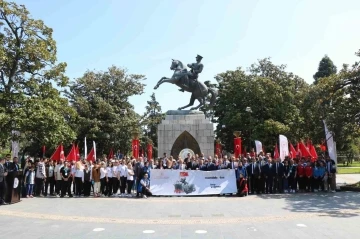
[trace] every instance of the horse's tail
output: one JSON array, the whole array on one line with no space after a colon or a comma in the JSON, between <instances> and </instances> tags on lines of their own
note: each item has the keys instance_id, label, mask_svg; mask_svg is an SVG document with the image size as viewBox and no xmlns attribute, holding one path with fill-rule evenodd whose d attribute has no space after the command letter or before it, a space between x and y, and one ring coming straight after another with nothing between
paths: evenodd
<instances>
[{"instance_id":1,"label":"horse's tail","mask_svg":"<svg viewBox=\"0 0 360 239\"><path fill-rule=\"evenodd\" d=\"M211 95L211 97L209 106L212 107L214 106L216 100L217 94L213 89L209 88L208 87L208 91Z\"/></svg>"}]
</instances>

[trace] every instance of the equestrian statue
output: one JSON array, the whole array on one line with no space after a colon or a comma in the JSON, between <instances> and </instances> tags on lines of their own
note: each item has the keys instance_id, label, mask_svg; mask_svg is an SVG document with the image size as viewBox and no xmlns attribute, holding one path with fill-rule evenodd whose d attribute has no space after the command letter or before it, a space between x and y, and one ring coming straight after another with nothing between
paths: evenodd
<instances>
[{"instance_id":1,"label":"equestrian statue","mask_svg":"<svg viewBox=\"0 0 360 239\"><path fill-rule=\"evenodd\" d=\"M185 106L178 108L178 111L194 105L195 100L198 100L200 104L195 107L193 107L189 110L195 110L205 105L208 94L211 94L210 103L210 109L214 104L216 100L217 94L215 90L210 88L209 80L203 83L198 80L198 76L202 71L204 66L201 62L203 57L197 54L196 59L196 63L186 65L192 70L188 71L181 61L173 59L170 69L174 71L174 75L170 78L162 77L153 89L157 89L161 84L166 82L174 84L180 87L179 91L183 92L187 91L192 93L189 104Z\"/></svg>"}]
</instances>

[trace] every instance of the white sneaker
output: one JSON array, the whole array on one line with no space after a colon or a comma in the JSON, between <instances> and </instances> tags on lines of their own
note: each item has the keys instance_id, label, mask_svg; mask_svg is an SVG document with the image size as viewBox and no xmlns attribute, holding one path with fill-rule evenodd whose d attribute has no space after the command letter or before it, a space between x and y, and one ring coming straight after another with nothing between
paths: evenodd
<instances>
[{"instance_id":1,"label":"white sneaker","mask_svg":"<svg viewBox=\"0 0 360 239\"><path fill-rule=\"evenodd\" d=\"M142 197L146 199L148 197L146 195L142 195L144 196Z\"/></svg>"},{"instance_id":2,"label":"white sneaker","mask_svg":"<svg viewBox=\"0 0 360 239\"><path fill-rule=\"evenodd\" d=\"M333 193L335 193L335 190L330 191Z\"/></svg>"}]
</instances>

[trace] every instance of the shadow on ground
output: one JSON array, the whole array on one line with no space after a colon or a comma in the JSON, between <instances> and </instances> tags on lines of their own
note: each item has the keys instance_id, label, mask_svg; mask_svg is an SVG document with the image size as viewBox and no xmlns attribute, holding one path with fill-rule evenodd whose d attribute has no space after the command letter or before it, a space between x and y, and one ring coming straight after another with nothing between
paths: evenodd
<instances>
[{"instance_id":1,"label":"shadow on ground","mask_svg":"<svg viewBox=\"0 0 360 239\"><path fill-rule=\"evenodd\" d=\"M352 217L359 216L360 208L360 193L352 192L339 192L335 193L318 193L288 194L266 195L262 195L258 197L265 199L285 199L286 206L282 209L288 210L292 212L311 213L319 213L324 215L322 216L327 216L341 218L347 218Z\"/></svg>"}]
</instances>

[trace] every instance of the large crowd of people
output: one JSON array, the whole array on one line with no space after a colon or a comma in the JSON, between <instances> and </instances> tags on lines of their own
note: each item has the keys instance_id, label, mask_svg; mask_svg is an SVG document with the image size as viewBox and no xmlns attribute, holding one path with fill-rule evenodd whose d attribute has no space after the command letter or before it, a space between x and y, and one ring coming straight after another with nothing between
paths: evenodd
<instances>
[{"instance_id":1,"label":"large crowd of people","mask_svg":"<svg viewBox=\"0 0 360 239\"><path fill-rule=\"evenodd\" d=\"M23 176L22 196L27 198L51 196L56 197L136 197L146 198L152 195L150 188L151 182L151 173L152 169L176 170L199 170L203 171L226 170L235 170L236 179L239 196L245 196L249 194L261 194L329 191L335 193L336 179L336 163L327 155L317 159L300 157L292 158L286 157L283 161L279 159L272 159L271 155L260 152L259 156L248 152L245 156L236 157L232 155L220 157L206 157L202 154L198 155L188 155L184 160L180 157L174 158L164 153L163 157L154 160L143 157L136 158L130 157L118 157L110 159L105 158L94 161L67 161L61 160L55 161L44 158L35 159L28 157L22 170ZM4 195L7 187L6 178L8 173L21 170L16 157L10 162L11 156L7 154L6 158L0 158L0 204L5 204Z\"/></svg>"}]
</instances>

